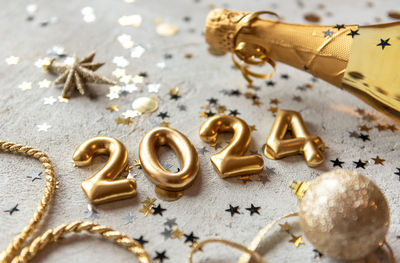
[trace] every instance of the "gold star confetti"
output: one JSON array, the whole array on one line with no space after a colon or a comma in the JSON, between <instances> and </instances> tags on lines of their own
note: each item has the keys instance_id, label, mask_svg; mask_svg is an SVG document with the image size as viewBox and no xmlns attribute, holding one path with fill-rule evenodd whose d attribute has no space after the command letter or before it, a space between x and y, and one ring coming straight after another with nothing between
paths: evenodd
<instances>
[{"instance_id":1,"label":"gold star confetti","mask_svg":"<svg viewBox=\"0 0 400 263\"><path fill-rule=\"evenodd\" d=\"M162 24L158 24L156 28L156 32L161 36L171 36L175 35L179 32L179 28L175 25L171 24L160 23Z\"/></svg>"},{"instance_id":2,"label":"gold star confetti","mask_svg":"<svg viewBox=\"0 0 400 263\"><path fill-rule=\"evenodd\" d=\"M68 103L69 101L69 99L67 98L61 97L63 96L58 96L58 101L62 103Z\"/></svg>"},{"instance_id":3,"label":"gold star confetti","mask_svg":"<svg viewBox=\"0 0 400 263\"><path fill-rule=\"evenodd\" d=\"M191 243L189 247L193 249L198 246L198 243L195 239L195 241L193 241L192 245ZM203 251L201 247L200 249L197 250L202 251Z\"/></svg>"},{"instance_id":4,"label":"gold star confetti","mask_svg":"<svg viewBox=\"0 0 400 263\"><path fill-rule=\"evenodd\" d=\"M115 82L107 78L97 74L93 72L105 64L103 63L92 63L95 55L95 51L88 55L88 56L81 60L79 60L77 56L74 56L74 61L72 65L66 64L61 65L53 61L49 66L48 69L49 72L55 74L61 74L54 82L55 86L56 85L64 83L64 85L62 93L62 97L67 98L69 94L73 89L77 89L81 95L85 94L86 87L86 83L106 84L115 85Z\"/></svg>"},{"instance_id":5,"label":"gold star confetti","mask_svg":"<svg viewBox=\"0 0 400 263\"><path fill-rule=\"evenodd\" d=\"M255 96L255 94L251 92L246 92L244 95L246 98L251 99Z\"/></svg>"},{"instance_id":6,"label":"gold star confetti","mask_svg":"<svg viewBox=\"0 0 400 263\"><path fill-rule=\"evenodd\" d=\"M314 87L310 84L305 84L304 87L308 89L312 89Z\"/></svg>"},{"instance_id":7,"label":"gold star confetti","mask_svg":"<svg viewBox=\"0 0 400 263\"><path fill-rule=\"evenodd\" d=\"M141 168L141 161L137 159L134 160L135 162L134 166L139 168L140 170Z\"/></svg>"},{"instance_id":8,"label":"gold star confetti","mask_svg":"<svg viewBox=\"0 0 400 263\"><path fill-rule=\"evenodd\" d=\"M165 127L170 127L171 122L170 124L170 122L162 121L160 124L160 126Z\"/></svg>"},{"instance_id":9,"label":"gold star confetti","mask_svg":"<svg viewBox=\"0 0 400 263\"><path fill-rule=\"evenodd\" d=\"M272 99L270 99L270 104L274 104L277 105L281 102L276 98Z\"/></svg>"},{"instance_id":10,"label":"gold star confetti","mask_svg":"<svg viewBox=\"0 0 400 263\"><path fill-rule=\"evenodd\" d=\"M109 105L106 109L110 111L110 112L119 111L118 105Z\"/></svg>"},{"instance_id":11,"label":"gold star confetti","mask_svg":"<svg viewBox=\"0 0 400 263\"><path fill-rule=\"evenodd\" d=\"M382 159L378 156L374 157L376 158L372 158L370 159L374 160L374 164L378 165L379 164L383 166L385 161L386 160Z\"/></svg>"},{"instance_id":12,"label":"gold star confetti","mask_svg":"<svg viewBox=\"0 0 400 263\"><path fill-rule=\"evenodd\" d=\"M253 103L251 104L258 106L259 106L263 103L259 100L253 100Z\"/></svg>"},{"instance_id":13,"label":"gold star confetti","mask_svg":"<svg viewBox=\"0 0 400 263\"><path fill-rule=\"evenodd\" d=\"M200 117L204 117L207 118L208 116L206 112L200 112Z\"/></svg>"},{"instance_id":14,"label":"gold star confetti","mask_svg":"<svg viewBox=\"0 0 400 263\"><path fill-rule=\"evenodd\" d=\"M271 113L275 113L279 110L278 109L277 107L271 107L273 106L269 107L268 111L273 112Z\"/></svg>"},{"instance_id":15,"label":"gold star confetti","mask_svg":"<svg viewBox=\"0 0 400 263\"><path fill-rule=\"evenodd\" d=\"M204 105L200 108L203 108L205 110L209 110L210 109L210 105L206 104L207 105Z\"/></svg>"},{"instance_id":16,"label":"gold star confetti","mask_svg":"<svg viewBox=\"0 0 400 263\"><path fill-rule=\"evenodd\" d=\"M129 173L130 171L131 173L131 171L133 167L133 166L128 165L125 167L125 171Z\"/></svg>"},{"instance_id":17,"label":"gold star confetti","mask_svg":"<svg viewBox=\"0 0 400 263\"><path fill-rule=\"evenodd\" d=\"M140 26L142 22L142 18L141 15L135 14L136 15L124 16L123 16L118 19L118 23L122 26L129 26L138 27Z\"/></svg>"},{"instance_id":18,"label":"gold star confetti","mask_svg":"<svg viewBox=\"0 0 400 263\"><path fill-rule=\"evenodd\" d=\"M29 90L32 89L32 84L31 82L27 82L25 81L19 85L18 88L22 90L23 91Z\"/></svg>"},{"instance_id":19,"label":"gold star confetti","mask_svg":"<svg viewBox=\"0 0 400 263\"><path fill-rule=\"evenodd\" d=\"M151 198L147 196L145 200L144 200L140 202L144 205L153 207L156 200L156 198Z\"/></svg>"},{"instance_id":20,"label":"gold star confetti","mask_svg":"<svg viewBox=\"0 0 400 263\"><path fill-rule=\"evenodd\" d=\"M279 224L280 228L280 232L287 232L292 229L292 227L289 223L288 225L288 222L283 223L285 224Z\"/></svg>"},{"instance_id":21,"label":"gold star confetti","mask_svg":"<svg viewBox=\"0 0 400 263\"><path fill-rule=\"evenodd\" d=\"M256 125L250 125L249 127L251 131L256 131L257 129L256 130Z\"/></svg>"},{"instance_id":22,"label":"gold star confetti","mask_svg":"<svg viewBox=\"0 0 400 263\"><path fill-rule=\"evenodd\" d=\"M175 88L170 89L169 94L174 95L178 95L179 93L179 87L175 87Z\"/></svg>"},{"instance_id":23,"label":"gold star confetti","mask_svg":"<svg viewBox=\"0 0 400 263\"><path fill-rule=\"evenodd\" d=\"M387 127L388 126L379 124L374 127L376 128L380 131L388 130L387 129Z\"/></svg>"},{"instance_id":24,"label":"gold star confetti","mask_svg":"<svg viewBox=\"0 0 400 263\"><path fill-rule=\"evenodd\" d=\"M39 86L39 88L49 88L51 85L51 81L47 79L44 79L38 82Z\"/></svg>"},{"instance_id":25,"label":"gold star confetti","mask_svg":"<svg viewBox=\"0 0 400 263\"><path fill-rule=\"evenodd\" d=\"M153 23L157 25L162 23L162 19L160 18L154 18L153 22L155 22Z\"/></svg>"},{"instance_id":26,"label":"gold star confetti","mask_svg":"<svg viewBox=\"0 0 400 263\"><path fill-rule=\"evenodd\" d=\"M224 113L226 110L226 106L220 105L216 108L216 109L218 113Z\"/></svg>"},{"instance_id":27,"label":"gold star confetti","mask_svg":"<svg viewBox=\"0 0 400 263\"><path fill-rule=\"evenodd\" d=\"M243 184L247 184L245 183L252 181L249 175L245 175L247 176L241 176L237 179L243 182Z\"/></svg>"},{"instance_id":28,"label":"gold star confetti","mask_svg":"<svg viewBox=\"0 0 400 263\"><path fill-rule=\"evenodd\" d=\"M19 57L13 56L9 56L11 57L7 57L5 60L8 65L14 65L18 64L20 60Z\"/></svg>"},{"instance_id":29,"label":"gold star confetti","mask_svg":"<svg viewBox=\"0 0 400 263\"><path fill-rule=\"evenodd\" d=\"M119 124L128 125L128 126L132 124L133 123L132 118L128 117L130 118L123 118L119 117L115 119L115 121L119 126Z\"/></svg>"},{"instance_id":30,"label":"gold star confetti","mask_svg":"<svg viewBox=\"0 0 400 263\"><path fill-rule=\"evenodd\" d=\"M324 152L325 150L329 148L329 147L324 144L323 143L320 147L319 146L320 150Z\"/></svg>"},{"instance_id":31,"label":"gold star confetti","mask_svg":"<svg viewBox=\"0 0 400 263\"><path fill-rule=\"evenodd\" d=\"M369 132L369 130L373 129L371 128L366 125L362 125L361 127L360 125L360 130L362 131Z\"/></svg>"},{"instance_id":32,"label":"gold star confetti","mask_svg":"<svg viewBox=\"0 0 400 263\"><path fill-rule=\"evenodd\" d=\"M181 240L181 239L184 234L185 233L178 228L180 227L177 227L172 233L173 237L178 239Z\"/></svg>"},{"instance_id":33,"label":"gold star confetti","mask_svg":"<svg viewBox=\"0 0 400 263\"><path fill-rule=\"evenodd\" d=\"M292 239L288 242L293 243L294 243L295 246L298 247L301 245L304 245L305 244L303 240L302 241L302 237L301 235L299 236L291 235L292 237Z\"/></svg>"},{"instance_id":34,"label":"gold star confetti","mask_svg":"<svg viewBox=\"0 0 400 263\"><path fill-rule=\"evenodd\" d=\"M151 205L143 205L143 207L138 211L144 214L144 216L148 216L146 215L151 214L153 205L149 206Z\"/></svg>"},{"instance_id":35,"label":"gold star confetti","mask_svg":"<svg viewBox=\"0 0 400 263\"><path fill-rule=\"evenodd\" d=\"M43 58L42 58L35 61L35 66L36 66L45 70L48 70L49 66L53 63L54 59L47 57Z\"/></svg>"},{"instance_id":36,"label":"gold star confetti","mask_svg":"<svg viewBox=\"0 0 400 263\"><path fill-rule=\"evenodd\" d=\"M194 56L190 53L186 53L185 56L186 59L190 59Z\"/></svg>"}]
</instances>

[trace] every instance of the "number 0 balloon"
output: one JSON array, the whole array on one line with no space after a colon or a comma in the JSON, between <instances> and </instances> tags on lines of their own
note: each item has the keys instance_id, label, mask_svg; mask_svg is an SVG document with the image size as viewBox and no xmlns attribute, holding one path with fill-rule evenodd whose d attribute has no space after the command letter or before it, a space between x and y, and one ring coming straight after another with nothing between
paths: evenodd
<instances>
[{"instance_id":1,"label":"number 0 balloon","mask_svg":"<svg viewBox=\"0 0 400 263\"><path fill-rule=\"evenodd\" d=\"M194 147L185 135L171 128L161 127L152 130L144 136L140 144L139 151L139 155L142 167L150 180L156 185L155 190L156 194L162 199L168 201L178 200L183 194L183 190L191 186L196 177L199 167L198 155ZM179 159L181 168L178 172L174 173L167 170L159 163L157 152L158 148L165 145L170 147L175 153Z\"/></svg>"}]
</instances>

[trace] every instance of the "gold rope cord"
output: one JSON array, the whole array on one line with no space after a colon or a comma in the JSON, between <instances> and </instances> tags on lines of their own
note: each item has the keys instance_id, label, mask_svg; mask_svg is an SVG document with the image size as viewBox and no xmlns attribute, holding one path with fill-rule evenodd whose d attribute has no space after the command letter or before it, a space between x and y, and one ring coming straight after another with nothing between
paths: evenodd
<instances>
[{"instance_id":1,"label":"gold rope cord","mask_svg":"<svg viewBox=\"0 0 400 263\"><path fill-rule=\"evenodd\" d=\"M61 225L54 229L50 229L41 236L37 238L29 245L21 250L22 245L37 227L46 212L56 189L56 185L55 172L51 161L47 155L42 151L29 146L0 140L0 149L4 151L21 153L39 160L44 168L46 177L46 184L42 198L35 212L33 217L28 224L14 239L5 250L0 253L0 263L17 262L26 262L35 256L39 250L43 249L48 244L56 241L62 236L68 233L85 231L92 234L99 234L104 238L109 239L120 245L127 247L133 254L137 255L140 263L149 263L150 260L146 252L140 244L136 241L131 239L125 235L106 226L99 225L92 222L83 222L79 221L74 223ZM16 255L20 250L20 254Z\"/></svg>"},{"instance_id":2,"label":"gold rope cord","mask_svg":"<svg viewBox=\"0 0 400 263\"><path fill-rule=\"evenodd\" d=\"M38 205L33 217L25 228L14 239L4 251L0 254L0 258L1 262L10 262L14 257L28 237L30 236L37 227L40 221L43 217L49 205L53 196L55 190L56 184L55 174L53 166L50 160L46 154L39 150L29 146L4 141L0 141L0 149L4 151L8 151L21 153L39 160L42 164L43 168L45 169L46 183L42 198Z\"/></svg>"},{"instance_id":3,"label":"gold rope cord","mask_svg":"<svg viewBox=\"0 0 400 263\"><path fill-rule=\"evenodd\" d=\"M140 244L137 241L133 240L124 234L109 227L97 224L98 223L90 222L77 221L69 224L63 224L54 229L50 229L45 232L42 236L38 237L28 246L22 249L20 255L15 257L12 261L12 263L19 263L26 262L33 258L37 253L47 245L51 243L57 242L62 237L69 233L77 233L85 231L91 234L99 234L103 238L111 240L120 245L125 247L134 254L138 256L139 262L144 263L149 263L150 260L147 254Z\"/></svg>"}]
</instances>

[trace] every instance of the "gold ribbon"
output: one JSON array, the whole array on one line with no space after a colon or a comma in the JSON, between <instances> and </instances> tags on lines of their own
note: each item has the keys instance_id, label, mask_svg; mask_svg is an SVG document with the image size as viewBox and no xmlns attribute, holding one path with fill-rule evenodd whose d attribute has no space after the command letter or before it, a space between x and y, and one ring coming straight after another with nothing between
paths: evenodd
<instances>
[{"instance_id":1,"label":"gold ribbon","mask_svg":"<svg viewBox=\"0 0 400 263\"><path fill-rule=\"evenodd\" d=\"M204 245L210 243L220 243L242 251L245 253L241 257L237 263L248 263L251 258L255 263L267 263L262 257L256 250L263 238L272 227L281 220L291 217L298 216L298 212L292 213L281 217L273 221L259 231L250 244L247 248L240 244L226 240L222 239L208 239L201 242L194 246L189 256L189 263L193 263L192 259L194 254L200 250L201 250Z\"/></svg>"},{"instance_id":2,"label":"gold ribbon","mask_svg":"<svg viewBox=\"0 0 400 263\"><path fill-rule=\"evenodd\" d=\"M271 78L276 72L276 65L274 61L268 57L268 51L264 47L254 44L243 42L237 43L237 39L240 32L244 27L251 27L252 23L257 19L259 19L259 16L263 14L268 14L276 16L280 21L280 17L276 13L269 11L260 11L254 13L248 14L242 17L239 21L236 26L234 35L233 40L234 46L234 50L232 54L232 60L236 68L240 70L244 78L248 81L249 85L253 84L252 83L252 79L250 77L265 79ZM261 66L268 63L273 69L273 72L265 74L257 73L249 70L250 65L254 65ZM251 56L247 56L242 53L243 49L244 50L248 48L252 49L257 52ZM244 66L243 64L235 59L235 56L239 58L243 62Z\"/></svg>"}]
</instances>

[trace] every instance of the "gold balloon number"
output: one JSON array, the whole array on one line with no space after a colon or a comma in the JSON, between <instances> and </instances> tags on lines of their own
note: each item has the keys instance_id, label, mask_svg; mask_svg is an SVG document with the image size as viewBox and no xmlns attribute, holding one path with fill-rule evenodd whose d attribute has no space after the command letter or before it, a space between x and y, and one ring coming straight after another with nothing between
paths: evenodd
<instances>
[{"instance_id":1,"label":"gold balloon number","mask_svg":"<svg viewBox=\"0 0 400 263\"><path fill-rule=\"evenodd\" d=\"M279 110L276 117L264 148L264 155L271 159L280 159L291 155L300 154L304 155L307 165L311 167L315 167L322 163L324 159L321 150L325 145L319 137L310 135L305 126L302 117L298 112L286 110ZM289 129L292 132L293 138L285 139L284 138Z\"/></svg>"},{"instance_id":2,"label":"gold balloon number","mask_svg":"<svg viewBox=\"0 0 400 263\"><path fill-rule=\"evenodd\" d=\"M101 154L105 154L109 155L109 159L103 168L90 178L82 182L81 186L88 199L95 204L100 204L112 201L134 197L136 194L136 180L124 178L122 179L118 179L119 175L123 172L127 164L128 153L124 145L116 139L108 137L96 137L87 140L77 147L73 155L73 161L76 166L85 166L90 164L94 156Z\"/></svg>"},{"instance_id":3,"label":"gold balloon number","mask_svg":"<svg viewBox=\"0 0 400 263\"><path fill-rule=\"evenodd\" d=\"M241 119L233 116L223 115L218 115L206 120L202 125L199 132L201 139L206 142L215 145L219 134L229 132L233 133L233 136L228 146L210 158L212 163L222 178L237 176L248 174L258 173L263 170L264 161L260 155L248 155L244 156L247 150L251 140L251 131L248 125Z\"/></svg>"},{"instance_id":4,"label":"gold balloon number","mask_svg":"<svg viewBox=\"0 0 400 263\"><path fill-rule=\"evenodd\" d=\"M139 156L142 167L148 177L155 185L155 191L158 197L164 200L171 201L179 199L183 195L183 190L191 186L196 177L199 167L198 155L194 147L185 135L174 129L165 127L160 127L152 130L145 135L140 143L139 152ZM168 146L174 151L180 162L180 169L178 172L174 173L167 170L159 163L157 152L160 146Z\"/></svg>"}]
</instances>

